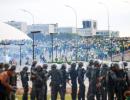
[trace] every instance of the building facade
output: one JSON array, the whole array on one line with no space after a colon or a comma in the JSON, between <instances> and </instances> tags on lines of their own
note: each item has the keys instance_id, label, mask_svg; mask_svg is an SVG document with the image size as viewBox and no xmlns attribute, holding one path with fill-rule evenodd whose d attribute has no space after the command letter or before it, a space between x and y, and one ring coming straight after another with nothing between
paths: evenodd
<instances>
[{"instance_id":1,"label":"building facade","mask_svg":"<svg viewBox=\"0 0 130 100\"><path fill-rule=\"evenodd\" d=\"M76 33L76 28L72 27L59 27L58 29L58 33L62 33L60 34L65 33Z\"/></svg>"},{"instance_id":2,"label":"building facade","mask_svg":"<svg viewBox=\"0 0 130 100\"><path fill-rule=\"evenodd\" d=\"M57 22L56 24L37 24L29 25L28 28L28 33L31 33L33 31L40 31L40 33L47 34L53 33L57 33L58 31L57 32L58 26Z\"/></svg>"},{"instance_id":3,"label":"building facade","mask_svg":"<svg viewBox=\"0 0 130 100\"><path fill-rule=\"evenodd\" d=\"M108 37L112 37L110 36L115 37L119 37L119 31L115 31L109 30L111 31L105 30L98 30L96 33L96 35L101 36Z\"/></svg>"},{"instance_id":4,"label":"building facade","mask_svg":"<svg viewBox=\"0 0 130 100\"><path fill-rule=\"evenodd\" d=\"M26 22L22 22L12 21L7 21L9 22L5 22L8 24L24 32L25 33L27 33L27 23Z\"/></svg>"}]
</instances>

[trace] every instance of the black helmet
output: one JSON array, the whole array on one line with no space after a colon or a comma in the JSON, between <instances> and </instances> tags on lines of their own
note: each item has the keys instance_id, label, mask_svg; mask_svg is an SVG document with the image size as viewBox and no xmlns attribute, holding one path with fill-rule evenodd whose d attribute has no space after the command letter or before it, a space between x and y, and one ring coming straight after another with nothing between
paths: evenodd
<instances>
[{"instance_id":1,"label":"black helmet","mask_svg":"<svg viewBox=\"0 0 130 100\"><path fill-rule=\"evenodd\" d=\"M66 64L62 64L61 69L66 69Z\"/></svg>"},{"instance_id":2,"label":"black helmet","mask_svg":"<svg viewBox=\"0 0 130 100\"><path fill-rule=\"evenodd\" d=\"M4 66L5 70L8 70L10 66L8 63L5 63Z\"/></svg>"},{"instance_id":3,"label":"black helmet","mask_svg":"<svg viewBox=\"0 0 130 100\"><path fill-rule=\"evenodd\" d=\"M103 64L102 66L103 68L107 68L109 66L107 64Z\"/></svg>"},{"instance_id":4,"label":"black helmet","mask_svg":"<svg viewBox=\"0 0 130 100\"><path fill-rule=\"evenodd\" d=\"M97 61L94 61L94 65L99 65L99 61L95 60Z\"/></svg>"},{"instance_id":5,"label":"black helmet","mask_svg":"<svg viewBox=\"0 0 130 100\"><path fill-rule=\"evenodd\" d=\"M128 64L125 60L124 63L123 61L124 67L128 66Z\"/></svg>"},{"instance_id":6,"label":"black helmet","mask_svg":"<svg viewBox=\"0 0 130 100\"><path fill-rule=\"evenodd\" d=\"M48 65L47 64L43 64L42 68L43 66L43 69L47 69L48 67Z\"/></svg>"},{"instance_id":7,"label":"black helmet","mask_svg":"<svg viewBox=\"0 0 130 100\"><path fill-rule=\"evenodd\" d=\"M75 69L76 67L76 63L72 63L71 66L72 69Z\"/></svg>"},{"instance_id":8,"label":"black helmet","mask_svg":"<svg viewBox=\"0 0 130 100\"><path fill-rule=\"evenodd\" d=\"M28 71L28 67L26 65L23 69L24 71Z\"/></svg>"},{"instance_id":9,"label":"black helmet","mask_svg":"<svg viewBox=\"0 0 130 100\"><path fill-rule=\"evenodd\" d=\"M9 69L11 71L15 71L16 69L16 65L12 65Z\"/></svg>"},{"instance_id":10,"label":"black helmet","mask_svg":"<svg viewBox=\"0 0 130 100\"><path fill-rule=\"evenodd\" d=\"M83 67L83 63L81 62L79 62L78 65L79 67Z\"/></svg>"},{"instance_id":11,"label":"black helmet","mask_svg":"<svg viewBox=\"0 0 130 100\"><path fill-rule=\"evenodd\" d=\"M33 61L32 64L33 68L35 65L36 67L37 61Z\"/></svg>"},{"instance_id":12,"label":"black helmet","mask_svg":"<svg viewBox=\"0 0 130 100\"><path fill-rule=\"evenodd\" d=\"M51 69L56 69L57 67L56 63L55 65L54 63L52 66L51 64Z\"/></svg>"},{"instance_id":13,"label":"black helmet","mask_svg":"<svg viewBox=\"0 0 130 100\"><path fill-rule=\"evenodd\" d=\"M94 61L92 60L90 60L89 63L89 65L93 65Z\"/></svg>"},{"instance_id":14,"label":"black helmet","mask_svg":"<svg viewBox=\"0 0 130 100\"><path fill-rule=\"evenodd\" d=\"M41 65L37 65L36 68L37 71L41 71L42 69Z\"/></svg>"}]
</instances>

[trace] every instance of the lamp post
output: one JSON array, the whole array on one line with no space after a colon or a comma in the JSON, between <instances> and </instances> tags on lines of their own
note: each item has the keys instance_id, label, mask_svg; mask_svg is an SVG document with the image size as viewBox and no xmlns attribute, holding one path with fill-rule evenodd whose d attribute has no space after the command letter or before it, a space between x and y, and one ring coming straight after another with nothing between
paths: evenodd
<instances>
[{"instance_id":1,"label":"lamp post","mask_svg":"<svg viewBox=\"0 0 130 100\"><path fill-rule=\"evenodd\" d=\"M51 39L52 44L51 42L52 48L52 55L51 53L52 60L52 64L53 62L53 44L54 40L53 39L53 34L55 33L50 33Z\"/></svg>"},{"instance_id":2,"label":"lamp post","mask_svg":"<svg viewBox=\"0 0 130 100\"><path fill-rule=\"evenodd\" d=\"M112 60L112 34L110 32L110 15L109 8L106 4L102 2L97 2L102 5L106 8L107 15L107 19L108 29L108 33L110 36L110 41L111 49L110 47L111 51L111 56L110 54L111 58L111 62Z\"/></svg>"},{"instance_id":3,"label":"lamp post","mask_svg":"<svg viewBox=\"0 0 130 100\"><path fill-rule=\"evenodd\" d=\"M34 62L35 56L35 45L36 47L35 42L35 38L34 34L39 33L41 32L39 31L32 31L31 34L32 34L33 42L32 47L32 51L33 55L32 56Z\"/></svg>"},{"instance_id":4,"label":"lamp post","mask_svg":"<svg viewBox=\"0 0 130 100\"><path fill-rule=\"evenodd\" d=\"M77 37L76 42L76 63L78 60L78 38L77 25L77 13L76 9L75 9L72 7L68 5L65 5L65 7L67 7L71 9L72 9L73 13L74 11L75 19L75 24Z\"/></svg>"},{"instance_id":5,"label":"lamp post","mask_svg":"<svg viewBox=\"0 0 130 100\"><path fill-rule=\"evenodd\" d=\"M33 62L35 58L34 49L35 46L34 41L34 34L39 32L41 31L32 31L31 34L32 32L33 43L32 47L33 51L32 49L33 53L33 57L32 55ZM32 27L34 24L34 15L29 11L25 9L21 9L21 11L28 13L32 18Z\"/></svg>"},{"instance_id":6,"label":"lamp post","mask_svg":"<svg viewBox=\"0 0 130 100\"><path fill-rule=\"evenodd\" d=\"M20 58L19 63L21 67L22 64L22 58L21 60L22 56L21 53L22 55L21 50L22 52L21 47L25 44L23 43L18 43L20 44L15 44L17 45L21 48L19 48L20 53L19 51L20 55L19 53Z\"/></svg>"}]
</instances>

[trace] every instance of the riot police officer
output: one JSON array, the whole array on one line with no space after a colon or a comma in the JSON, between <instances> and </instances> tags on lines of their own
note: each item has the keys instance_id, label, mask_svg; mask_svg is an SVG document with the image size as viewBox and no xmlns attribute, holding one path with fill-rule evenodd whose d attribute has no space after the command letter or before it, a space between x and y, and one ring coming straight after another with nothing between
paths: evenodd
<instances>
[{"instance_id":1,"label":"riot police officer","mask_svg":"<svg viewBox=\"0 0 130 100\"><path fill-rule=\"evenodd\" d=\"M45 77L44 80L43 89L44 87L43 100L47 100L47 77L46 77L48 73L48 70L47 72L48 65L47 64L43 64L43 68L42 66L43 70L43 73Z\"/></svg>"},{"instance_id":2,"label":"riot police officer","mask_svg":"<svg viewBox=\"0 0 130 100\"><path fill-rule=\"evenodd\" d=\"M83 63L81 61L78 65L78 70L77 68L78 74L78 79L79 87L78 100L85 100L85 89L84 80L84 76L86 72L84 68L83 67Z\"/></svg>"},{"instance_id":3,"label":"riot police officer","mask_svg":"<svg viewBox=\"0 0 130 100\"><path fill-rule=\"evenodd\" d=\"M72 93L71 94L72 100L76 100L77 92L77 80L78 74L76 68L76 63L72 63L71 66L70 70L69 71L69 75L71 80L72 88Z\"/></svg>"},{"instance_id":4,"label":"riot police officer","mask_svg":"<svg viewBox=\"0 0 130 100\"><path fill-rule=\"evenodd\" d=\"M101 81L100 79L101 83L101 96L102 100L107 100L107 77L109 69L107 64L104 63L102 66L100 73L100 77Z\"/></svg>"},{"instance_id":5,"label":"riot police officer","mask_svg":"<svg viewBox=\"0 0 130 100\"><path fill-rule=\"evenodd\" d=\"M107 83L108 91L107 89L108 93L108 100L114 100L114 97L116 84L117 77L115 72L116 70L116 66L118 66L118 64L114 63L113 62L110 66L110 69L108 73L108 79Z\"/></svg>"},{"instance_id":6,"label":"riot police officer","mask_svg":"<svg viewBox=\"0 0 130 100\"><path fill-rule=\"evenodd\" d=\"M116 66L116 74L117 78L116 82L117 82L115 90L117 98L117 100L125 100L124 93L125 91L128 87L128 76L126 72L125 72L123 68L124 68L124 63L122 62L120 62L120 65Z\"/></svg>"},{"instance_id":7,"label":"riot police officer","mask_svg":"<svg viewBox=\"0 0 130 100\"><path fill-rule=\"evenodd\" d=\"M51 77L50 88L51 86L51 100L57 100L57 95L59 91L60 94L60 90L62 85L61 82L62 84L62 79L60 71L57 69L57 65L53 64L51 67L51 69L48 73L48 77Z\"/></svg>"},{"instance_id":8,"label":"riot police officer","mask_svg":"<svg viewBox=\"0 0 130 100\"><path fill-rule=\"evenodd\" d=\"M31 100L35 100L35 87L34 82L35 84L35 79L36 67L37 61L33 61L32 65L31 66L31 77L30 78L32 82L32 89L30 94Z\"/></svg>"},{"instance_id":9,"label":"riot police officer","mask_svg":"<svg viewBox=\"0 0 130 100\"><path fill-rule=\"evenodd\" d=\"M28 67L25 66L21 72L20 71L22 85L24 90L24 91L23 95L22 100L28 100L28 93L29 87L28 83L29 79L27 71L28 71Z\"/></svg>"},{"instance_id":10,"label":"riot police officer","mask_svg":"<svg viewBox=\"0 0 130 100\"><path fill-rule=\"evenodd\" d=\"M68 74L66 70L66 64L62 64L60 71L62 79L61 88L60 92L61 98L61 100L65 100L66 86L66 82L68 82L69 81Z\"/></svg>"},{"instance_id":11,"label":"riot police officer","mask_svg":"<svg viewBox=\"0 0 130 100\"><path fill-rule=\"evenodd\" d=\"M86 78L87 76L89 83L91 79L91 72L93 68L94 62L93 60L90 60L88 65L86 69Z\"/></svg>"},{"instance_id":12,"label":"riot police officer","mask_svg":"<svg viewBox=\"0 0 130 100\"><path fill-rule=\"evenodd\" d=\"M42 100L43 99L42 95L43 96L44 89L43 84L44 86L44 79L45 77L42 71L42 69L41 65L39 65L36 67L36 71L32 73L34 74L31 76L33 79L33 84L34 88L33 86L34 91L33 89L34 93L33 96L34 94L34 100L36 99L37 100Z\"/></svg>"},{"instance_id":13,"label":"riot police officer","mask_svg":"<svg viewBox=\"0 0 130 100\"><path fill-rule=\"evenodd\" d=\"M96 100L100 100L100 91L101 93L100 88L101 84L99 80L100 74L100 66L101 66L99 62L100 61L94 61L94 68L92 68L92 70L90 74L91 75L90 78L91 76L90 80L91 78L89 86L89 92L88 90L89 94L88 96L87 94L87 100L95 100L95 96L96 98Z\"/></svg>"}]
</instances>

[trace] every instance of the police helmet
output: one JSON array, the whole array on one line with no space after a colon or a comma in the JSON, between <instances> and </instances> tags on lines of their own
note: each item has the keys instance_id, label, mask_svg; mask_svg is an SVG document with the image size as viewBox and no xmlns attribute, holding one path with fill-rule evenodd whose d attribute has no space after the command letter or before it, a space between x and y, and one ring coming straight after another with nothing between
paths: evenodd
<instances>
[{"instance_id":1,"label":"police helmet","mask_svg":"<svg viewBox=\"0 0 130 100\"><path fill-rule=\"evenodd\" d=\"M47 69L48 67L48 65L47 64L43 64L42 68L43 66L43 69Z\"/></svg>"},{"instance_id":2,"label":"police helmet","mask_svg":"<svg viewBox=\"0 0 130 100\"><path fill-rule=\"evenodd\" d=\"M41 65L37 65L36 68L37 71L41 71L42 69Z\"/></svg>"},{"instance_id":3,"label":"police helmet","mask_svg":"<svg viewBox=\"0 0 130 100\"><path fill-rule=\"evenodd\" d=\"M83 63L81 62L79 62L78 65L79 67L83 67Z\"/></svg>"},{"instance_id":4,"label":"police helmet","mask_svg":"<svg viewBox=\"0 0 130 100\"><path fill-rule=\"evenodd\" d=\"M15 71L16 69L16 65L12 65L9 69L11 71Z\"/></svg>"},{"instance_id":5,"label":"police helmet","mask_svg":"<svg viewBox=\"0 0 130 100\"><path fill-rule=\"evenodd\" d=\"M8 63L5 63L4 66L5 70L8 70L10 66Z\"/></svg>"},{"instance_id":6,"label":"police helmet","mask_svg":"<svg viewBox=\"0 0 130 100\"><path fill-rule=\"evenodd\" d=\"M71 66L71 68L76 68L76 63L72 63Z\"/></svg>"},{"instance_id":7,"label":"police helmet","mask_svg":"<svg viewBox=\"0 0 130 100\"><path fill-rule=\"evenodd\" d=\"M22 69L25 71L29 70L28 69L28 67L26 66Z\"/></svg>"},{"instance_id":8,"label":"police helmet","mask_svg":"<svg viewBox=\"0 0 130 100\"><path fill-rule=\"evenodd\" d=\"M104 63L102 66L103 68L107 68L108 66L108 65Z\"/></svg>"},{"instance_id":9,"label":"police helmet","mask_svg":"<svg viewBox=\"0 0 130 100\"><path fill-rule=\"evenodd\" d=\"M89 63L91 65L93 65L94 61L95 60L90 60Z\"/></svg>"},{"instance_id":10,"label":"police helmet","mask_svg":"<svg viewBox=\"0 0 130 100\"><path fill-rule=\"evenodd\" d=\"M56 69L57 67L56 63L55 65L54 63L52 66L51 64L51 69Z\"/></svg>"},{"instance_id":11,"label":"police helmet","mask_svg":"<svg viewBox=\"0 0 130 100\"><path fill-rule=\"evenodd\" d=\"M62 64L61 69L66 69L66 64Z\"/></svg>"}]
</instances>

